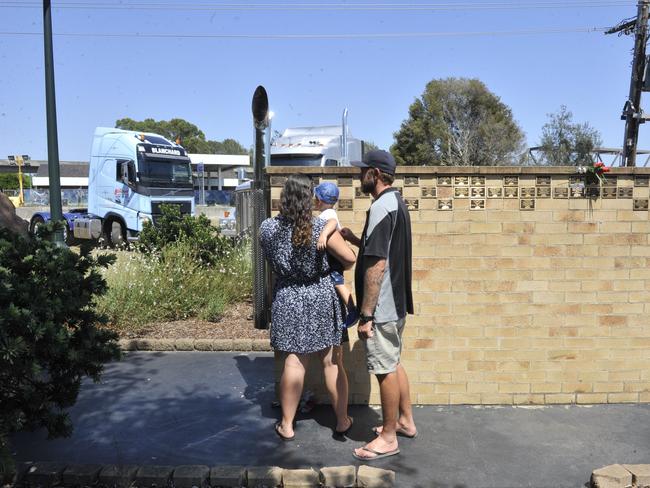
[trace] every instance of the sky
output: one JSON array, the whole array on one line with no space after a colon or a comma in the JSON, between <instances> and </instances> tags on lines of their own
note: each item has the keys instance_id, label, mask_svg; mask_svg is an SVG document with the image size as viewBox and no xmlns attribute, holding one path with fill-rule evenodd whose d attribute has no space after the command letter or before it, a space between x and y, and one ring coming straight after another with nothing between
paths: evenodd
<instances>
[{"instance_id":1,"label":"sky","mask_svg":"<svg viewBox=\"0 0 650 488\"><path fill-rule=\"evenodd\" d=\"M601 133L604 147L621 147L625 123L619 119L629 91L633 36L604 35L603 30L637 14L636 2L621 0L465 0L397 1L343 0L294 1L269 0L243 1L199 0L52 0L59 159L87 161L95 126L113 127L119 118L167 120L178 116L195 124L211 139L235 138L247 148L253 144L252 95L258 84L267 89L274 131L290 127L339 124L345 107L352 135L388 149L414 100L422 94L429 80L450 77L478 78L510 108L530 147L538 144L547 115L566 105L577 122L587 122ZM47 159L42 4L37 0L0 1L0 159L12 154L28 154L33 159ZM638 148L650 148L650 131L642 124Z\"/></svg>"}]
</instances>

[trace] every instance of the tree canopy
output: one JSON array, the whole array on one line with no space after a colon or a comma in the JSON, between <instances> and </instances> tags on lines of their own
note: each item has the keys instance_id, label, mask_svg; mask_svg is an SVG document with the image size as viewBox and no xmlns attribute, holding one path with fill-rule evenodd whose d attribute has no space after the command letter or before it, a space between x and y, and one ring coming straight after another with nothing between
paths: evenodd
<instances>
[{"instance_id":1,"label":"tree canopy","mask_svg":"<svg viewBox=\"0 0 650 488\"><path fill-rule=\"evenodd\" d=\"M428 83L423 94L410 106L408 119L403 122L399 131L394 134L395 142L391 150L398 164L421 165L489 166L515 164L519 163L523 148L524 135L513 118L511 110L478 79L449 78L432 80Z\"/></svg>"},{"instance_id":2,"label":"tree canopy","mask_svg":"<svg viewBox=\"0 0 650 488\"><path fill-rule=\"evenodd\" d=\"M542 158L542 163L550 165L579 165L592 163L592 151L601 145L602 141L600 132L586 123L573 123L573 113L566 108L563 104L557 113L548 114L549 121L543 126L540 147Z\"/></svg>"},{"instance_id":3,"label":"tree canopy","mask_svg":"<svg viewBox=\"0 0 650 488\"><path fill-rule=\"evenodd\" d=\"M142 121L137 121L130 118L123 118L116 121L115 127L122 129L155 133L163 136L173 141L180 140L181 145L190 153L214 154L248 154L248 152L240 143L233 139L224 139L223 141L207 140L204 133L195 125L183 119L175 118L168 121L156 121L152 118L148 118Z\"/></svg>"}]
</instances>

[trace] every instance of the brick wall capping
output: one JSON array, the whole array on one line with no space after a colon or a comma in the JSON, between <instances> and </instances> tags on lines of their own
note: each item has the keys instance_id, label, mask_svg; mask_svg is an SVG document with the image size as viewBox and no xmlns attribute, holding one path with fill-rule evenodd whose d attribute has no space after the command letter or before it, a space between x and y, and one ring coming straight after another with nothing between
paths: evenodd
<instances>
[{"instance_id":1,"label":"brick wall capping","mask_svg":"<svg viewBox=\"0 0 650 488\"><path fill-rule=\"evenodd\" d=\"M562 175L574 175L578 174L574 166L397 166L396 175L454 175L469 174L492 175ZM315 175L356 175L360 172L358 167L266 167L265 172L270 175L285 175L295 173ZM613 167L609 175L650 175L650 167Z\"/></svg>"}]
</instances>

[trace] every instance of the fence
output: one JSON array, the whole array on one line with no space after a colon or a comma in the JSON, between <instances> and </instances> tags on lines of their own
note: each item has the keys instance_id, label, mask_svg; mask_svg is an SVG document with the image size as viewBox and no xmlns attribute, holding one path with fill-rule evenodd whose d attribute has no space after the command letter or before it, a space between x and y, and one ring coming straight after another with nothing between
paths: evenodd
<instances>
[{"instance_id":1,"label":"fence","mask_svg":"<svg viewBox=\"0 0 650 488\"><path fill-rule=\"evenodd\" d=\"M88 200L88 189L61 189L62 205L66 207L74 207L87 206ZM219 205L234 206L235 202L234 191L230 190L210 190L205 192L205 199L206 205ZM50 194L50 189L25 189L23 192L25 206L48 206L50 202L49 196ZM3 192L9 196L19 196L19 190L3 190ZM195 190L194 194L195 202L200 202L200 192Z\"/></svg>"}]
</instances>

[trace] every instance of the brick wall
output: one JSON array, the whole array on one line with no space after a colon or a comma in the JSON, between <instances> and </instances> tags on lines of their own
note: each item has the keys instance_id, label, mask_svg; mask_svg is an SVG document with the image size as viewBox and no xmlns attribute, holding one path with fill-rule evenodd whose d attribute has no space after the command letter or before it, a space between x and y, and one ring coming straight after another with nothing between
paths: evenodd
<instances>
[{"instance_id":1,"label":"brick wall","mask_svg":"<svg viewBox=\"0 0 650 488\"><path fill-rule=\"evenodd\" d=\"M650 402L650 223L648 212L650 168L614 169L604 186L585 187L573 168L511 167L400 167L395 180L409 206L412 221L415 315L408 317L402 359L410 378L412 401L421 404L534 404ZM360 194L356 168L299 168L317 180L335 182L340 186L339 220L360 234L371 199ZM352 403L379 403L377 382L365 372L363 348L356 338L356 328L351 328L351 342L345 346ZM294 168L269 168L272 208L275 215L282 184ZM306 386L323 396L322 379L314 360ZM346 279L352 281L353 273L347 272Z\"/></svg>"}]
</instances>

